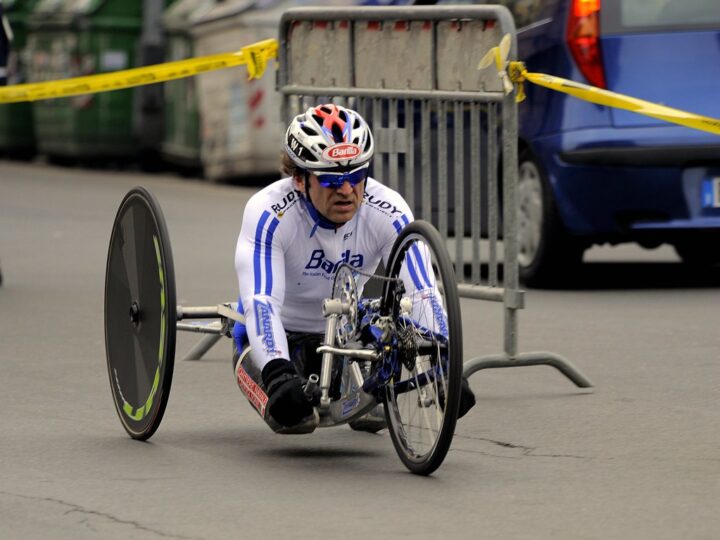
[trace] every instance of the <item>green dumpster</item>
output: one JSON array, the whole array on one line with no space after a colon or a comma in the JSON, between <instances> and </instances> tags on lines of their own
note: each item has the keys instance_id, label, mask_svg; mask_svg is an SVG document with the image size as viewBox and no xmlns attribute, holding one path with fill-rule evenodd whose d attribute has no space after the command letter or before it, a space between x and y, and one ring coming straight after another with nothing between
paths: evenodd
<instances>
[{"instance_id":1,"label":"green dumpster","mask_svg":"<svg viewBox=\"0 0 720 540\"><path fill-rule=\"evenodd\" d=\"M32 107L31 103L17 103L0 106L0 153L8 157L25 159L33 156L35 152L35 139L33 126ZM38 0L2 0L2 4L13 35L8 58L7 73L7 85L21 84L27 82L26 52L27 26L27 20Z\"/></svg>"},{"instance_id":2,"label":"green dumpster","mask_svg":"<svg viewBox=\"0 0 720 540\"><path fill-rule=\"evenodd\" d=\"M167 0L40 0L29 20L28 48L31 56L32 81L50 80L116 71L161 61L157 51L162 49L162 31L159 19ZM155 120L161 129L162 106L157 97L159 90L142 88L123 90L36 102L34 106L35 133L39 151L52 158L89 160L111 158L137 158L146 150L158 130L144 121L146 117ZM153 144L160 144L160 136Z\"/></svg>"},{"instance_id":3,"label":"green dumpster","mask_svg":"<svg viewBox=\"0 0 720 540\"><path fill-rule=\"evenodd\" d=\"M196 77L190 77L183 79L164 83L164 133L161 150L164 160L187 171L202 170L200 151L200 116L196 93ZM200 17L214 6L218 0L178 0L165 11L163 21L166 33L166 49L165 58L167 62L190 58L195 55L193 42L190 33L190 28L194 20Z\"/></svg>"}]
</instances>

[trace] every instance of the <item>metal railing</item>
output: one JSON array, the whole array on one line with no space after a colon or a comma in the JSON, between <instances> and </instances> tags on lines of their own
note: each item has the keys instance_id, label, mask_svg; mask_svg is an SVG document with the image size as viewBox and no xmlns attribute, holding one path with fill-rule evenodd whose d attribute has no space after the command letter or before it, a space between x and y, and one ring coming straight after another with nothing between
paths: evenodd
<instances>
[{"instance_id":1,"label":"metal railing","mask_svg":"<svg viewBox=\"0 0 720 540\"><path fill-rule=\"evenodd\" d=\"M377 143L372 175L404 195L416 217L431 221L446 239L455 267L461 296L503 303L503 353L473 358L465 362L465 376L486 368L544 365L554 366L581 388L593 387L592 383L565 358L550 352L518 353L518 311L524 308L524 291L519 288L517 221L518 131L515 92L506 93L496 71L475 69L479 60L507 34L511 36L510 60L516 59L515 26L510 12L502 6L296 8L285 13L281 21L278 81L278 89L282 96L282 117L287 121L317 102L330 101L356 109L369 121Z\"/></svg>"}]
</instances>

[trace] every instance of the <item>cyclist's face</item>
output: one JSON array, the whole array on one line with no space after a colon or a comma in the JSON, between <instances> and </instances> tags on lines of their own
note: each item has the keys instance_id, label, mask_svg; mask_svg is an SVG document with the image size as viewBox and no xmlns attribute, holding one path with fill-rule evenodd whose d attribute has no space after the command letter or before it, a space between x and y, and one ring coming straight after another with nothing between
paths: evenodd
<instances>
[{"instance_id":1,"label":"cyclist's face","mask_svg":"<svg viewBox=\"0 0 720 540\"><path fill-rule=\"evenodd\" d=\"M353 186L347 181L343 183L341 187L337 188L329 187L323 187L319 184L316 176L312 173L309 178L309 183L310 197L314 206L322 215L333 222L343 224L351 220L358 210L363 200L365 180Z\"/></svg>"}]
</instances>

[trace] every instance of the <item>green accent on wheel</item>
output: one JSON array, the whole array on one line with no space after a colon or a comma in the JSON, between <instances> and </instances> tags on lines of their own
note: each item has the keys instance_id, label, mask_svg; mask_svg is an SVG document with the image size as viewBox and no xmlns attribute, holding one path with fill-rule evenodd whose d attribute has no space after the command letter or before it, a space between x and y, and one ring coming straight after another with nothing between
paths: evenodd
<instances>
[{"instance_id":1,"label":"green accent on wheel","mask_svg":"<svg viewBox=\"0 0 720 540\"><path fill-rule=\"evenodd\" d=\"M153 236L154 243L158 265L159 277L161 288L160 292L161 308L160 335L159 352L158 350L159 365L162 365L165 339L166 324L165 311L166 302L165 293L165 283L158 238L157 236Z\"/></svg>"},{"instance_id":2,"label":"green accent on wheel","mask_svg":"<svg viewBox=\"0 0 720 540\"><path fill-rule=\"evenodd\" d=\"M148 398L143 406L139 408L133 414L133 406L127 402L123 400L123 410L128 417L136 421L142 420L151 409L155 395L159 386L160 378L160 370L159 366L156 370L154 378L153 385Z\"/></svg>"},{"instance_id":3,"label":"green accent on wheel","mask_svg":"<svg viewBox=\"0 0 720 540\"><path fill-rule=\"evenodd\" d=\"M160 292L161 313L160 330L160 336L158 354L158 366L155 373L153 384L149 395L144 405L140 407L133 413L133 406L125 401L123 401L123 410L128 417L135 421L141 421L151 410L155 395L158 389L160 380L160 368L162 364L164 350L166 326L165 306L166 308L165 283L158 237L154 235L153 238L159 273L159 279L161 287Z\"/></svg>"}]
</instances>

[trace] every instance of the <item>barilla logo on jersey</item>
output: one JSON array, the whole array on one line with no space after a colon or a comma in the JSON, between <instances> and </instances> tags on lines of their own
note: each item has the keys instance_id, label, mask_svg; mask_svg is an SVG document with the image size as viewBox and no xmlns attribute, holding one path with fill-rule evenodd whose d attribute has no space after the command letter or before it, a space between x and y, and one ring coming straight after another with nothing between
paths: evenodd
<instances>
[{"instance_id":1,"label":"barilla logo on jersey","mask_svg":"<svg viewBox=\"0 0 720 540\"><path fill-rule=\"evenodd\" d=\"M362 151L359 146L351 143L340 143L327 148L323 151L322 156L325 160L332 161L339 161L352 159L360 155Z\"/></svg>"},{"instance_id":2,"label":"barilla logo on jersey","mask_svg":"<svg viewBox=\"0 0 720 540\"><path fill-rule=\"evenodd\" d=\"M256 335L262 336L261 340L263 344L265 351L269 353L276 352L276 345L273 330L271 316L273 312L272 306L268 303L257 300L254 300L254 308L256 320Z\"/></svg>"},{"instance_id":3,"label":"barilla logo on jersey","mask_svg":"<svg viewBox=\"0 0 720 540\"><path fill-rule=\"evenodd\" d=\"M359 268L363 267L364 258L362 254L351 255L350 249L342 253L340 260L335 262L331 261L325 257L324 250L320 249L317 249L312 252L311 257L305 268L309 270L316 269L321 269L330 274L334 274L341 263L346 263L354 267Z\"/></svg>"}]
</instances>

